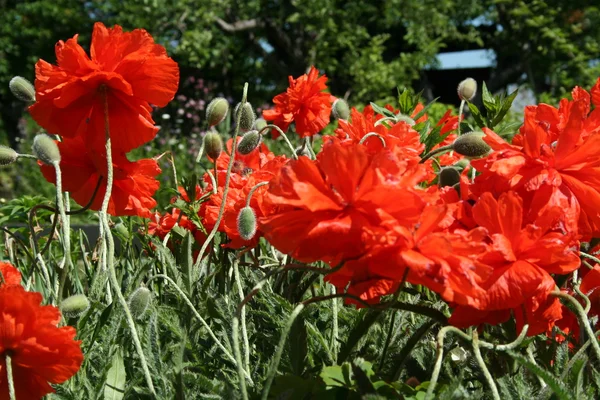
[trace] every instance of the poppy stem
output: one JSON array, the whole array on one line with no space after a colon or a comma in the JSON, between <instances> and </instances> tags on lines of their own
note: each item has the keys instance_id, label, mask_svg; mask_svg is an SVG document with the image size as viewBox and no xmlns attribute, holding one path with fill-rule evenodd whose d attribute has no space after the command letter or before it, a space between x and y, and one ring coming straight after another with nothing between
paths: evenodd
<instances>
[{"instance_id":1,"label":"poppy stem","mask_svg":"<svg viewBox=\"0 0 600 400\"><path fill-rule=\"evenodd\" d=\"M245 372L240 351L239 338L239 318L236 312L233 317L232 329L233 329L232 335L234 355L235 355L236 362L239 380L240 389L242 396L242 400L248 400L248 396L244 374Z\"/></svg>"},{"instance_id":2,"label":"poppy stem","mask_svg":"<svg viewBox=\"0 0 600 400\"><path fill-rule=\"evenodd\" d=\"M242 335L244 343L244 368L250 373L249 366L249 342L247 333L246 322L246 315L245 310L246 309L242 308L240 313L241 321ZM244 298L243 289L241 282L239 270L238 260L236 259L233 263L234 277L238 291L241 302ZM234 343L236 342L234 339Z\"/></svg>"},{"instance_id":3,"label":"poppy stem","mask_svg":"<svg viewBox=\"0 0 600 400\"><path fill-rule=\"evenodd\" d=\"M220 209L214 226L204 242L200 250L194 265L194 270L197 270L200 266L204 254L218 230L224 214L231 178L231 173L235 159L235 156L237 148L237 138L239 134L239 126L242 113L238 113L236 120L236 124L232 141L233 144L227 170ZM244 86L241 104L242 108L247 101L248 83L246 82Z\"/></svg>"},{"instance_id":4,"label":"poppy stem","mask_svg":"<svg viewBox=\"0 0 600 400\"><path fill-rule=\"evenodd\" d=\"M272 383L277 372L278 365L279 365L287 337L295 320L304 308L304 304L300 302L295 308L290 315L286 324L283 329L277 348L275 355L268 370L267 379L264 385L264 389L262 395L262 400L267 400L270 390Z\"/></svg>"},{"instance_id":5,"label":"poppy stem","mask_svg":"<svg viewBox=\"0 0 600 400\"><path fill-rule=\"evenodd\" d=\"M600 264L600 259L594 256L587 253L583 252L580 251L580 256L587 258L595 262Z\"/></svg>"},{"instance_id":6,"label":"poppy stem","mask_svg":"<svg viewBox=\"0 0 600 400\"><path fill-rule=\"evenodd\" d=\"M472 342L473 352L478 363L489 386L491 390L493 399L496 400L500 400L500 396L497 387L494 382L494 380L489 371L482 356L479 345L479 340L478 336L477 329L473 329L472 338Z\"/></svg>"},{"instance_id":7,"label":"poppy stem","mask_svg":"<svg viewBox=\"0 0 600 400\"><path fill-rule=\"evenodd\" d=\"M331 343L330 347L331 349L330 351L332 355L334 364L337 364L337 344L339 327L338 324L338 303L337 298L332 298L332 322L333 320ZM331 294L334 295L336 294L336 287L333 285L331 285Z\"/></svg>"},{"instance_id":8,"label":"poppy stem","mask_svg":"<svg viewBox=\"0 0 600 400\"><path fill-rule=\"evenodd\" d=\"M465 104L465 100L461 100L460 106L459 107L458 122L457 131L457 135L460 136L461 134L461 128L460 126L464 108Z\"/></svg>"},{"instance_id":9,"label":"poppy stem","mask_svg":"<svg viewBox=\"0 0 600 400\"><path fill-rule=\"evenodd\" d=\"M60 302L66 279L66 275L72 266L72 262L70 250L71 247L70 242L70 232L69 225L65 209L65 205L62 190L62 174L59 162L52 162L56 173L56 183L57 205L60 215L62 232L62 236L64 252L62 269L63 268L56 292L56 301Z\"/></svg>"},{"instance_id":10,"label":"poppy stem","mask_svg":"<svg viewBox=\"0 0 600 400\"><path fill-rule=\"evenodd\" d=\"M10 400L16 400L16 397L13 377L12 366L11 358L9 354L6 354L5 358L6 368L8 386L9 396Z\"/></svg>"},{"instance_id":11,"label":"poppy stem","mask_svg":"<svg viewBox=\"0 0 600 400\"><path fill-rule=\"evenodd\" d=\"M145 378L150 391L155 398L156 394L150 373L133 318L128 305L121 291L114 266L114 239L110 230L108 214L107 212L110 201L113 183L112 143L111 142L109 124L109 112L106 86L101 86L101 92L104 102L104 112L106 143L105 147L106 151L107 173L107 183L106 190L101 209L99 213L100 223L104 226L103 235L107 242L106 253L106 265L109 271L109 279L114 291L115 291L119 302L123 307L132 336L136 350L137 351Z\"/></svg>"},{"instance_id":12,"label":"poppy stem","mask_svg":"<svg viewBox=\"0 0 600 400\"><path fill-rule=\"evenodd\" d=\"M384 148L386 147L386 143L384 138L380 135L374 132L370 132L363 136L359 142L361 145L369 138L374 136L378 138L381 142Z\"/></svg>"},{"instance_id":13,"label":"poppy stem","mask_svg":"<svg viewBox=\"0 0 600 400\"><path fill-rule=\"evenodd\" d=\"M421 159L420 163L423 163L430 158L438 154L453 150L453 145L446 145L448 146L443 146L435 150L431 151L427 154Z\"/></svg>"},{"instance_id":14,"label":"poppy stem","mask_svg":"<svg viewBox=\"0 0 600 400\"><path fill-rule=\"evenodd\" d=\"M261 182L256 185L252 187L247 196L246 203L246 207L250 207L250 203L253 195L256 190L261 187L269 184L269 181L264 181L266 182Z\"/></svg>"},{"instance_id":15,"label":"poppy stem","mask_svg":"<svg viewBox=\"0 0 600 400\"><path fill-rule=\"evenodd\" d=\"M259 135L262 135L264 131L268 130L269 129L273 129L277 130L279 134L283 137L290 150L291 150L292 158L297 159L298 159L295 149L289 140L286 134L277 126L272 124L268 124L259 131Z\"/></svg>"}]
</instances>

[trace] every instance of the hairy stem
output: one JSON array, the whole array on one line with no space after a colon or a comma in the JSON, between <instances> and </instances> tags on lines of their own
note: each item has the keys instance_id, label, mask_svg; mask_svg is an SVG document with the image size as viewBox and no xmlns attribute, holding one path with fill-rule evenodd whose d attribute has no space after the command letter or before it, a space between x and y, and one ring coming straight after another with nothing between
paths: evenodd
<instances>
[{"instance_id":1,"label":"hairy stem","mask_svg":"<svg viewBox=\"0 0 600 400\"><path fill-rule=\"evenodd\" d=\"M500 400L500 396L497 388L495 384L494 380L489 371L484 361L480 350L477 329L473 329L472 340L472 345L474 354L479 366L481 369L491 391L494 400Z\"/></svg>"}]
</instances>

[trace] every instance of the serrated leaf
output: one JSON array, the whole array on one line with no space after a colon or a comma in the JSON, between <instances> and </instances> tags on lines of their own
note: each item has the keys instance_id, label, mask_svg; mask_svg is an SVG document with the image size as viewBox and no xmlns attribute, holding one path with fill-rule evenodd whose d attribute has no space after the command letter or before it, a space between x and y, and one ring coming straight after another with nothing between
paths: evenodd
<instances>
[{"instance_id":1,"label":"serrated leaf","mask_svg":"<svg viewBox=\"0 0 600 400\"><path fill-rule=\"evenodd\" d=\"M375 112L379 114L383 115L387 117L391 117L395 118L396 116L393 112L383 107L379 106L375 103L371 102L370 104Z\"/></svg>"},{"instance_id":2,"label":"serrated leaf","mask_svg":"<svg viewBox=\"0 0 600 400\"><path fill-rule=\"evenodd\" d=\"M358 323L353 327L348 336L347 340L344 344L339 353L338 360L339 362L344 361L347 359L351 352L362 337L367 333L370 328L379 318L382 314L382 310L377 310L361 309L362 317Z\"/></svg>"},{"instance_id":3,"label":"serrated leaf","mask_svg":"<svg viewBox=\"0 0 600 400\"><path fill-rule=\"evenodd\" d=\"M503 100L502 105L500 109L495 116L491 122L490 130L491 129L498 124L499 124L511 108L512 104L518 93L518 88L507 97L507 98Z\"/></svg>"},{"instance_id":4,"label":"serrated leaf","mask_svg":"<svg viewBox=\"0 0 600 400\"><path fill-rule=\"evenodd\" d=\"M119 400L123 399L125 391L126 373L123 359L120 348L113 357L110 369L108 371L104 389L104 400Z\"/></svg>"},{"instance_id":5,"label":"serrated leaf","mask_svg":"<svg viewBox=\"0 0 600 400\"><path fill-rule=\"evenodd\" d=\"M497 103L496 104L496 99L489 91L484 81L482 84L482 100L485 108L488 112L487 115L490 115L495 114Z\"/></svg>"},{"instance_id":6,"label":"serrated leaf","mask_svg":"<svg viewBox=\"0 0 600 400\"><path fill-rule=\"evenodd\" d=\"M483 128L487 126L486 125L480 112L476 105L470 102L467 102L469 109L479 128Z\"/></svg>"}]
</instances>

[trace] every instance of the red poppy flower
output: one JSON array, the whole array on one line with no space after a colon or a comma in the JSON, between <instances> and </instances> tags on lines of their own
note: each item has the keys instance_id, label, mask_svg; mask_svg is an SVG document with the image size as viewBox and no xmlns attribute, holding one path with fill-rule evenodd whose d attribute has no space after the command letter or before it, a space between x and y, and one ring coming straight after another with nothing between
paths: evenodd
<instances>
[{"instance_id":1,"label":"red poppy flower","mask_svg":"<svg viewBox=\"0 0 600 400\"><path fill-rule=\"evenodd\" d=\"M181 210L176 208L173 208L170 213L166 213L162 215L159 213L155 213L148 225L148 234L157 236L159 239L163 240L172 230L176 225L192 233L193 236L197 243L202 244L206 238L206 236L186 215L182 215Z\"/></svg>"},{"instance_id":2,"label":"red poppy flower","mask_svg":"<svg viewBox=\"0 0 600 400\"><path fill-rule=\"evenodd\" d=\"M523 225L523 203L520 197L513 192L503 193L497 201L490 193L483 194L473 209L473 217L479 226L487 229L491 243L490 250L478 257L478 261L493 268L491 275L479 285L487 292L478 308L482 313L457 307L450 322L458 326L467 326L488 321L489 312L494 311L517 309L525 304L527 312L534 316L543 303L554 310L555 304L547 301L547 297L556 285L550 274L566 274L580 267L580 260L576 251L579 243L570 236L552 230L553 222L560 217L562 210L556 207L536 219L533 224ZM529 331L530 336L535 331Z\"/></svg>"},{"instance_id":3,"label":"red poppy flower","mask_svg":"<svg viewBox=\"0 0 600 400\"><path fill-rule=\"evenodd\" d=\"M41 306L42 296L38 293L27 292L19 285L1 285L0 290L0 347L0 398L9 399L6 366L6 354L10 354L16 398L21 399L40 399L45 395L54 391L49 383L55 384L64 382L75 374L81 366L83 359L79 341L74 340L76 333L75 328L67 326L58 328L57 325L61 318L59 310L52 306Z\"/></svg>"},{"instance_id":4,"label":"red poppy flower","mask_svg":"<svg viewBox=\"0 0 600 400\"><path fill-rule=\"evenodd\" d=\"M325 75L319 77L319 71L312 65L309 73L301 76L295 79L290 76L288 89L274 98L275 110L263 110L263 118L268 121L271 121L285 132L291 123L295 122L296 131L300 137L312 136L319 132L329 123L332 105L330 95L322 91L327 88L326 84L327 78ZM274 129L272 133L274 139L280 135Z\"/></svg>"},{"instance_id":5,"label":"red poppy flower","mask_svg":"<svg viewBox=\"0 0 600 400\"><path fill-rule=\"evenodd\" d=\"M525 122L519 133L513 140L513 145L508 144L493 132L486 130L486 142L496 151L483 160L474 160L473 164L477 170L482 172L476 185L481 187L480 191L492 190L496 193L508 190L515 190L521 195L530 209L535 213L543 212L544 207L557 205L558 200L566 211L574 201L576 204L563 219L564 228L571 231L578 230L584 240L600 235L600 141L600 107L590 113L590 95L582 88L574 88L573 93L573 101L562 100L558 109L545 104L537 106L528 106L525 111ZM600 95L598 85L593 88L592 95L595 99Z\"/></svg>"},{"instance_id":6,"label":"red poppy flower","mask_svg":"<svg viewBox=\"0 0 600 400\"><path fill-rule=\"evenodd\" d=\"M20 285L21 281L21 275L20 271L11 264L7 262L0 262L0 273L1 275L0 286L5 285Z\"/></svg>"},{"instance_id":7,"label":"red poppy flower","mask_svg":"<svg viewBox=\"0 0 600 400\"><path fill-rule=\"evenodd\" d=\"M134 162L129 161L123 153L115 153L113 157L113 186L108 211L113 216L135 215L143 217L151 217L150 210L158 204L152 197L159 187L160 183L155 178L161 171L155 159L145 159ZM84 145L82 137L73 139L66 139L58 144L61 155L61 167L63 190L70 192L72 198L79 204L84 206L93 198L91 210L100 210L106 190L107 165L105 156L105 152L91 150ZM51 184L56 182L55 168L40 163L43 175ZM94 197L93 193L101 176L102 180L98 191Z\"/></svg>"},{"instance_id":8,"label":"red poppy flower","mask_svg":"<svg viewBox=\"0 0 600 400\"><path fill-rule=\"evenodd\" d=\"M41 59L36 65L36 103L29 108L33 118L50 133L72 138L79 136L84 137L87 143L100 150L105 144L105 100L108 107L108 115L112 145L115 150L127 152L153 139L158 131L151 116L151 104L162 107L172 100L178 87L179 73L177 63L167 56L166 50L155 42L145 30L140 29L124 33L119 25L108 30L102 23L95 23L91 45L91 59L77 42L78 34L65 42L59 41L56 46L57 67Z\"/></svg>"},{"instance_id":9,"label":"red poppy flower","mask_svg":"<svg viewBox=\"0 0 600 400\"><path fill-rule=\"evenodd\" d=\"M352 143L329 142L323 147L316 162L304 157L289 162L271 182L266 197L267 201L278 207L274 214L260 219L259 224L271 244L281 251L303 262L326 261L334 264L344 259L353 258L363 254L364 246L361 236L364 228L379 225L381 218L376 210L385 208L389 214L400 220L416 222L425 203L424 194L414 189L426 173L423 166L410 167L406 161L396 157L388 150L370 154L365 146Z\"/></svg>"}]
</instances>

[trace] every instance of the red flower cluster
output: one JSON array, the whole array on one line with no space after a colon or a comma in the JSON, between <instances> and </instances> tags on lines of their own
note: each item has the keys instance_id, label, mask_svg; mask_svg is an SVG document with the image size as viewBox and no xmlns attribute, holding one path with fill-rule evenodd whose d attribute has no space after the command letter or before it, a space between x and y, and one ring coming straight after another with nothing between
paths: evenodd
<instances>
[{"instance_id":1,"label":"red flower cluster","mask_svg":"<svg viewBox=\"0 0 600 400\"><path fill-rule=\"evenodd\" d=\"M153 139L158 131L151 116L151 104L161 107L166 105L173 98L178 86L179 72L177 65L146 31L140 29L124 33L119 25L109 30L101 23L96 23L93 30L90 57L77 42L77 36L64 42L60 41L56 46L57 67L41 59L36 65L36 103L29 108L33 118L50 133L58 135L64 139L60 144L63 179L69 186L64 189L75 192L73 198L83 206L92 198L99 176L104 178L92 204L92 209L98 210L101 204L102 194L106 189L106 131L110 132L115 173L115 190L112 195L109 213L116 215L131 215L150 216L150 209L157 205L151 197L159 186L154 176L161 172L156 161L151 159L134 162L129 161L125 154L131 150ZM54 183L56 178L48 168L43 168L45 178Z\"/></svg>"},{"instance_id":2,"label":"red flower cluster","mask_svg":"<svg viewBox=\"0 0 600 400\"><path fill-rule=\"evenodd\" d=\"M25 291L20 284L21 276L18 270L8 263L0 262L0 272L4 280L0 285L0 347L0 398L8 399L9 395L6 365L6 355L11 356L12 374L16 398L23 399L40 399L47 394L55 391L48 383L62 383L74 375L79 369L83 361L83 355L80 348L80 341L74 341L76 330L70 326L56 327L61 318L59 310L52 306L41 306L42 296L38 293Z\"/></svg>"}]
</instances>

